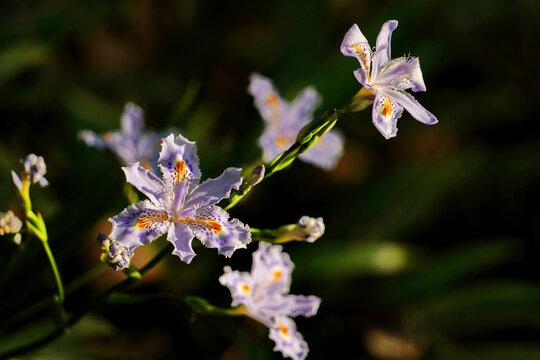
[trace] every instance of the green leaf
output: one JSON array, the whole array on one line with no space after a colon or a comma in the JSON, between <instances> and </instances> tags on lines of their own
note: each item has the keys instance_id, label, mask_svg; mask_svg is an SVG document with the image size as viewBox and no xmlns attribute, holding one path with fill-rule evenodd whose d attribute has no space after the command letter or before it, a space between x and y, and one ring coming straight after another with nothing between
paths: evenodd
<instances>
[{"instance_id":1,"label":"green leaf","mask_svg":"<svg viewBox=\"0 0 540 360\"><path fill-rule=\"evenodd\" d=\"M47 63L50 58L49 49L45 46L41 44L31 43L17 43L3 50L0 54L0 87L7 83L10 79L27 70L34 67Z\"/></svg>"}]
</instances>

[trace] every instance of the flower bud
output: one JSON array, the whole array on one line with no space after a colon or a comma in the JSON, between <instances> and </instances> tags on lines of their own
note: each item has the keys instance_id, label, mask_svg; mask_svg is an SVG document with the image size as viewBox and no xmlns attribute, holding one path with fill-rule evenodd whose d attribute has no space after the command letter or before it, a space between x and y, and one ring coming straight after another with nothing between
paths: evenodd
<instances>
[{"instance_id":1,"label":"flower bud","mask_svg":"<svg viewBox=\"0 0 540 360\"><path fill-rule=\"evenodd\" d=\"M98 240L102 245L103 254L102 252L101 260L117 271L122 270L129 267L132 258L134 254L132 250L130 250L116 242L109 239L102 232L98 236Z\"/></svg>"},{"instance_id":2,"label":"flower bud","mask_svg":"<svg viewBox=\"0 0 540 360\"><path fill-rule=\"evenodd\" d=\"M24 176L33 183L39 183L40 187L44 187L48 185L48 181L44 177L46 170L46 165L43 157L33 154L29 154L26 158L23 163L24 169Z\"/></svg>"},{"instance_id":3,"label":"flower bud","mask_svg":"<svg viewBox=\"0 0 540 360\"><path fill-rule=\"evenodd\" d=\"M313 218L308 216L302 216L291 233L292 238L299 241L306 241L312 243L324 234L325 228L324 222L322 217L317 218Z\"/></svg>"},{"instance_id":4,"label":"flower bud","mask_svg":"<svg viewBox=\"0 0 540 360\"><path fill-rule=\"evenodd\" d=\"M11 211L5 212L7 213L0 212L0 235L4 235L10 233L18 233L22 226L22 221Z\"/></svg>"},{"instance_id":5,"label":"flower bud","mask_svg":"<svg viewBox=\"0 0 540 360\"><path fill-rule=\"evenodd\" d=\"M260 182L264 177L265 173L265 166L262 164L254 168L247 180L247 184L250 186L254 186Z\"/></svg>"}]
</instances>

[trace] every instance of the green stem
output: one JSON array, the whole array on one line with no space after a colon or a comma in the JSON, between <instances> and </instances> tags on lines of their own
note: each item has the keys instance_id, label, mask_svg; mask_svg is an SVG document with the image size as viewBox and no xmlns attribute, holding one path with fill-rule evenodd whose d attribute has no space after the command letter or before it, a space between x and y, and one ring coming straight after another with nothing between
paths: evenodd
<instances>
[{"instance_id":1,"label":"green stem","mask_svg":"<svg viewBox=\"0 0 540 360\"><path fill-rule=\"evenodd\" d=\"M139 280L137 277L128 277L122 281L113 285L104 291L99 295L94 297L85 304L77 311L66 320L64 328L57 328L45 334L40 338L29 343L3 353L0 353L0 358L7 358L12 357L34 350L51 342L64 334L87 313L104 300L109 297L112 293L124 290ZM141 277L149 271L166 256L172 252L172 244L168 244L151 260L139 271Z\"/></svg>"},{"instance_id":2,"label":"green stem","mask_svg":"<svg viewBox=\"0 0 540 360\"><path fill-rule=\"evenodd\" d=\"M279 155L273 160L265 166L265 175L261 181L271 176L275 173L289 166L296 158L309 149L315 144L319 137L323 135L332 128L338 119L338 115L343 113L344 110L333 109L328 111L321 116L315 119L307 125L300 131L296 142L283 153ZM239 189L232 194L226 201L223 207L227 210L235 206L253 188L247 182L247 177L245 177L243 182Z\"/></svg>"},{"instance_id":3,"label":"green stem","mask_svg":"<svg viewBox=\"0 0 540 360\"><path fill-rule=\"evenodd\" d=\"M64 301L64 290L63 285L55 259L51 251L49 246L48 241L44 240L46 241L42 241L43 246L49 260L56 282L58 290L58 299L59 303L63 303Z\"/></svg>"},{"instance_id":4,"label":"green stem","mask_svg":"<svg viewBox=\"0 0 540 360\"><path fill-rule=\"evenodd\" d=\"M211 315L217 315L236 316L245 315L244 309L240 306L229 308L223 308L212 305L204 298L193 296L183 296L166 293L132 294L116 293L110 296L106 301L113 304L136 304L150 301L163 299L176 301L184 303L198 314Z\"/></svg>"},{"instance_id":5,"label":"green stem","mask_svg":"<svg viewBox=\"0 0 540 360\"><path fill-rule=\"evenodd\" d=\"M12 326L49 307L54 300L54 296L49 296L45 298L27 308L8 319L0 325L3 328L7 328ZM84 273L76 279L65 286L65 294L66 296L78 290L104 272L108 268L105 264L100 262L95 266Z\"/></svg>"}]
</instances>

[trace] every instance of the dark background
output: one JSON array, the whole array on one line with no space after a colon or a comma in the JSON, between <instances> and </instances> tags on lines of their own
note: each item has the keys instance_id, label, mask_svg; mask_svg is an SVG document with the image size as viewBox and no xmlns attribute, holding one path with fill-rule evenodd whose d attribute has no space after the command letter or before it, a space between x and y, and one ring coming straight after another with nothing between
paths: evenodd
<instances>
[{"instance_id":1,"label":"dark background","mask_svg":"<svg viewBox=\"0 0 540 360\"><path fill-rule=\"evenodd\" d=\"M317 317L297 320L298 328L310 346L309 359L540 359L540 291L538 269L540 150L538 108L538 1L355 1L351 0L225 1L23 1L7 0L0 3L0 210L21 210L8 172L20 168L19 159L32 152L45 157L50 188L32 188L33 204L46 218L51 244L66 284L99 261L96 233L110 230L107 220L128 205L123 193L124 176L113 153L85 147L75 136L84 127L100 132L117 129L124 102L133 101L145 110L147 126L158 131L173 127L198 144L203 178L218 176L225 167L251 165L262 154L256 144L263 124L247 93L248 77L254 70L273 79L284 97L291 101L304 86L314 85L324 98L317 114L348 101L360 88L352 73L358 62L340 55L339 46L350 25L357 23L373 47L382 22L394 18L400 23L392 38L392 54L419 56L428 91L414 96L440 120L436 126L423 126L405 112L400 120L397 138L386 141L371 124L371 109L344 116L336 125L346 136L346 153L335 170L328 173L301 162L262 183L230 213L258 229L296 222L302 215L323 216L328 230L315 244L291 243L284 246L296 265L291 293L320 296L323 300ZM108 303L99 307L66 337L28 358L55 359L279 359L265 327L249 319L211 316L193 318L186 305L165 299L133 304ZM256 243L226 260L213 250L201 248L190 266L171 256L128 292L132 294L165 293L203 296L218 307L230 305L230 292L217 281L224 265L248 271ZM39 241L26 239L27 245L0 294L0 320L5 318L53 292L54 283ZM68 311L124 276L109 269L94 282L67 298ZM49 318L46 312L0 334L0 346L19 330L38 335ZM137 250L134 262L142 265L166 242L162 238L153 245ZM4 260L13 247L4 242L0 247Z\"/></svg>"}]
</instances>

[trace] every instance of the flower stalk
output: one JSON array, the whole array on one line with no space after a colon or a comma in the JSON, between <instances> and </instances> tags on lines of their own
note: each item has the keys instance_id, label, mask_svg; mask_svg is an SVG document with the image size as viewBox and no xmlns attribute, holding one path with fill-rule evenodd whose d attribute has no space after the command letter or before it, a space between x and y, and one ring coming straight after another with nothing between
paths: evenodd
<instances>
[{"instance_id":1,"label":"flower stalk","mask_svg":"<svg viewBox=\"0 0 540 360\"><path fill-rule=\"evenodd\" d=\"M22 172L19 182L14 179L15 184L19 190L19 194L22 200L26 218L25 222L29 232L38 238L41 242L47 257L56 282L58 293L55 299L58 304L64 303L64 290L63 285L55 259L48 242L48 236L45 222L40 212L36 214L32 209L32 204L30 196L30 187L32 183L40 183L41 185L48 184L43 176L45 172L45 166L43 158L30 154L24 162L26 170Z\"/></svg>"}]
</instances>

